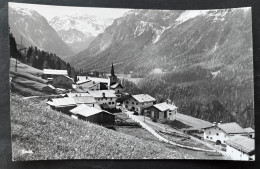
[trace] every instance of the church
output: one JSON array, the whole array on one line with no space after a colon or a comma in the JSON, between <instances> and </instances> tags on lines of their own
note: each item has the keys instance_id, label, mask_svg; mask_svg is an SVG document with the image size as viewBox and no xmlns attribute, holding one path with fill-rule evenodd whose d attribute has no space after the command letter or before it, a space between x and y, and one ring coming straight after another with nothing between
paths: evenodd
<instances>
[{"instance_id":1,"label":"church","mask_svg":"<svg viewBox=\"0 0 260 169\"><path fill-rule=\"evenodd\" d=\"M110 82L109 87L109 89L115 91L115 94L122 94L123 87L120 83L116 75L115 75L113 63L112 62L111 71L111 75L109 77Z\"/></svg>"}]
</instances>

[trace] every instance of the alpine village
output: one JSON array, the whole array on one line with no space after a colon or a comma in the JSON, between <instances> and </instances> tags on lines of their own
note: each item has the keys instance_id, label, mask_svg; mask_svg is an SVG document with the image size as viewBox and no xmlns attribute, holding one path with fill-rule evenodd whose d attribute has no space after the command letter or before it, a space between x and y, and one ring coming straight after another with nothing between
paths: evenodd
<instances>
[{"instance_id":1,"label":"alpine village","mask_svg":"<svg viewBox=\"0 0 260 169\"><path fill-rule=\"evenodd\" d=\"M242 21L221 25L224 33L214 36L202 23L203 17L215 16L214 25L219 24L216 16L221 17L228 21L230 17L242 20L245 25L239 25L241 30L245 33L251 23L247 21L250 16L250 10L240 9L208 11L207 15L198 16L185 21L179 19L189 11L171 12L155 10L131 10L121 17L117 19L87 45L86 49L77 54L64 56L68 53L65 49L60 48L60 53L48 49L31 42L33 38L21 33L20 21L14 21L19 19L19 15L29 13L38 17L38 13L9 7L10 71L11 112L13 160L82 159L203 159L226 160L242 160L246 161L255 160L254 121L251 93L247 91L252 84L252 79L249 68L244 69L243 64L251 65L250 58L252 52L250 46L245 49L238 45L250 44L231 39L237 36L232 30ZM205 49L195 49L193 45L199 35L187 29L196 29L197 25L209 35L201 38L199 43L204 43ZM160 49L168 49L162 44L171 44L177 50L172 52L176 57L170 61L167 53ZM200 50L208 50L214 60L198 59ZM37 25L40 19L34 19L31 24L27 17L22 24ZM151 29L160 29L157 23L161 23L164 32L151 31ZM187 43L189 47L178 50L178 44ZM57 41L48 48L52 49L62 43ZM240 74L239 84L235 82L236 73ZM136 25L135 32L129 32L132 25ZM225 57L217 57L225 54L230 55L230 61ZM193 62L186 59L186 54L193 58ZM147 17L150 16L149 24L145 25ZM233 42L230 48L223 47ZM47 24L47 20L43 20L41 24ZM101 50L93 52L98 46ZM142 40L151 38L151 42ZM240 103L246 98L248 102ZM185 25L185 31L180 25ZM110 42L104 45L109 38ZM197 52L193 57L192 52ZM155 46L160 44L159 49ZM213 38L219 36L217 40ZM233 81L230 81L232 75Z\"/></svg>"}]
</instances>

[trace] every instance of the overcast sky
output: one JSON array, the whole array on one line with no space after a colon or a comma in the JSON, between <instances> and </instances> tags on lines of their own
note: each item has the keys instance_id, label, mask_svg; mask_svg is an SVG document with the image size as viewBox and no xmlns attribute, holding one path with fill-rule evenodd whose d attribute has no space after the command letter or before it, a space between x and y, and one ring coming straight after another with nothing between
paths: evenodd
<instances>
[{"instance_id":1,"label":"overcast sky","mask_svg":"<svg viewBox=\"0 0 260 169\"><path fill-rule=\"evenodd\" d=\"M126 12L130 10L131 9L115 8L104 8L84 7L72 7L62 6L44 5L40 5L21 3L15 3L9 2L10 7L18 7L31 9L36 11L42 15L48 20L56 16L69 15L75 15L73 14L82 15L92 15L102 17L116 18L120 17Z\"/></svg>"}]
</instances>

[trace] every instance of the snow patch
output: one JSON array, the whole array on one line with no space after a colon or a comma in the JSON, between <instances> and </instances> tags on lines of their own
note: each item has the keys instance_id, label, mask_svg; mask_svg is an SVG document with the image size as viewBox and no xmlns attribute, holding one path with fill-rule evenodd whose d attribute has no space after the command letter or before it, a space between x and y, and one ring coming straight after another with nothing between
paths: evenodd
<instances>
[{"instance_id":1,"label":"snow patch","mask_svg":"<svg viewBox=\"0 0 260 169\"><path fill-rule=\"evenodd\" d=\"M180 24L187 21L188 20L192 19L200 15L205 15L210 11L208 10L189 10L185 11L182 13L181 14L175 21L179 24Z\"/></svg>"}]
</instances>

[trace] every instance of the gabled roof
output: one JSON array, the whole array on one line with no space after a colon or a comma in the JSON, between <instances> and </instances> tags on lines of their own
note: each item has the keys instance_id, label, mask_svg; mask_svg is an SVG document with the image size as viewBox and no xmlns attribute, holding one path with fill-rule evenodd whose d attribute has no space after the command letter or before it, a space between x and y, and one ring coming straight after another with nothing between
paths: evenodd
<instances>
[{"instance_id":1,"label":"gabled roof","mask_svg":"<svg viewBox=\"0 0 260 169\"><path fill-rule=\"evenodd\" d=\"M109 83L109 79L102 78L92 77L88 77L88 79L95 82L106 83L108 84Z\"/></svg>"},{"instance_id":2,"label":"gabled roof","mask_svg":"<svg viewBox=\"0 0 260 169\"><path fill-rule=\"evenodd\" d=\"M92 96L81 96L79 97L73 97L73 98L77 104L93 104L98 102L93 98L95 97Z\"/></svg>"},{"instance_id":3,"label":"gabled roof","mask_svg":"<svg viewBox=\"0 0 260 169\"><path fill-rule=\"evenodd\" d=\"M61 76L66 78L72 81L73 81L73 79L66 75L61 75L57 77L54 78L58 78L61 77Z\"/></svg>"},{"instance_id":4,"label":"gabled roof","mask_svg":"<svg viewBox=\"0 0 260 169\"><path fill-rule=\"evenodd\" d=\"M88 79L82 79L84 80L80 80L75 83L79 85L86 83L91 81Z\"/></svg>"},{"instance_id":5,"label":"gabled roof","mask_svg":"<svg viewBox=\"0 0 260 169\"><path fill-rule=\"evenodd\" d=\"M118 87L123 88L123 87L120 83L116 83L110 86L111 89L116 89Z\"/></svg>"},{"instance_id":6,"label":"gabled roof","mask_svg":"<svg viewBox=\"0 0 260 169\"><path fill-rule=\"evenodd\" d=\"M87 92L95 98L102 98L104 93L105 97L112 98L116 98L117 97L112 91L106 90L98 90L94 91L89 91Z\"/></svg>"},{"instance_id":7,"label":"gabled roof","mask_svg":"<svg viewBox=\"0 0 260 169\"><path fill-rule=\"evenodd\" d=\"M223 131L228 134L234 134L245 133L244 129L236 123L234 122L229 123L219 124L215 126L206 127L208 128L217 127L221 129Z\"/></svg>"},{"instance_id":8,"label":"gabled roof","mask_svg":"<svg viewBox=\"0 0 260 169\"><path fill-rule=\"evenodd\" d=\"M86 93L86 91L82 89L78 88L74 89L76 88L72 89L72 91L79 93Z\"/></svg>"},{"instance_id":9,"label":"gabled roof","mask_svg":"<svg viewBox=\"0 0 260 169\"><path fill-rule=\"evenodd\" d=\"M56 99L52 99L52 104L56 107L63 107L76 106L76 103L74 99L72 98L58 98Z\"/></svg>"},{"instance_id":10,"label":"gabled roof","mask_svg":"<svg viewBox=\"0 0 260 169\"><path fill-rule=\"evenodd\" d=\"M63 70L49 69L43 69L43 74L58 75L68 75L67 70Z\"/></svg>"},{"instance_id":11,"label":"gabled roof","mask_svg":"<svg viewBox=\"0 0 260 169\"><path fill-rule=\"evenodd\" d=\"M86 96L92 96L88 93L66 93L66 95L64 96L73 97Z\"/></svg>"},{"instance_id":12,"label":"gabled roof","mask_svg":"<svg viewBox=\"0 0 260 169\"><path fill-rule=\"evenodd\" d=\"M174 110L178 108L174 105L168 104L166 102L162 102L164 103L161 103L153 105L153 107L154 107L161 111Z\"/></svg>"},{"instance_id":13,"label":"gabled roof","mask_svg":"<svg viewBox=\"0 0 260 169\"><path fill-rule=\"evenodd\" d=\"M147 94L140 94L136 95L132 95L133 98L137 101L141 103L146 102L152 102L156 101L156 99Z\"/></svg>"},{"instance_id":14,"label":"gabled roof","mask_svg":"<svg viewBox=\"0 0 260 169\"><path fill-rule=\"evenodd\" d=\"M77 84L83 88L90 88L99 84L101 82L94 82L93 84L93 81L88 81L88 82L80 84Z\"/></svg>"},{"instance_id":15,"label":"gabled roof","mask_svg":"<svg viewBox=\"0 0 260 169\"><path fill-rule=\"evenodd\" d=\"M94 108L96 107L91 107L86 105L82 105L80 106L75 108L70 111L74 113L74 114L78 114L84 116L84 117L88 117L102 112L106 112L105 113L113 115L113 114L110 113L106 111L100 109Z\"/></svg>"},{"instance_id":16,"label":"gabled roof","mask_svg":"<svg viewBox=\"0 0 260 169\"><path fill-rule=\"evenodd\" d=\"M244 128L244 131L248 133L254 133L255 131L253 128L249 127L248 128Z\"/></svg>"},{"instance_id":17,"label":"gabled roof","mask_svg":"<svg viewBox=\"0 0 260 169\"><path fill-rule=\"evenodd\" d=\"M231 137L230 136L229 140L226 141L226 144L232 147L236 148L236 149L248 154L249 153L253 152L255 149L255 140L244 136L236 135Z\"/></svg>"}]
</instances>

